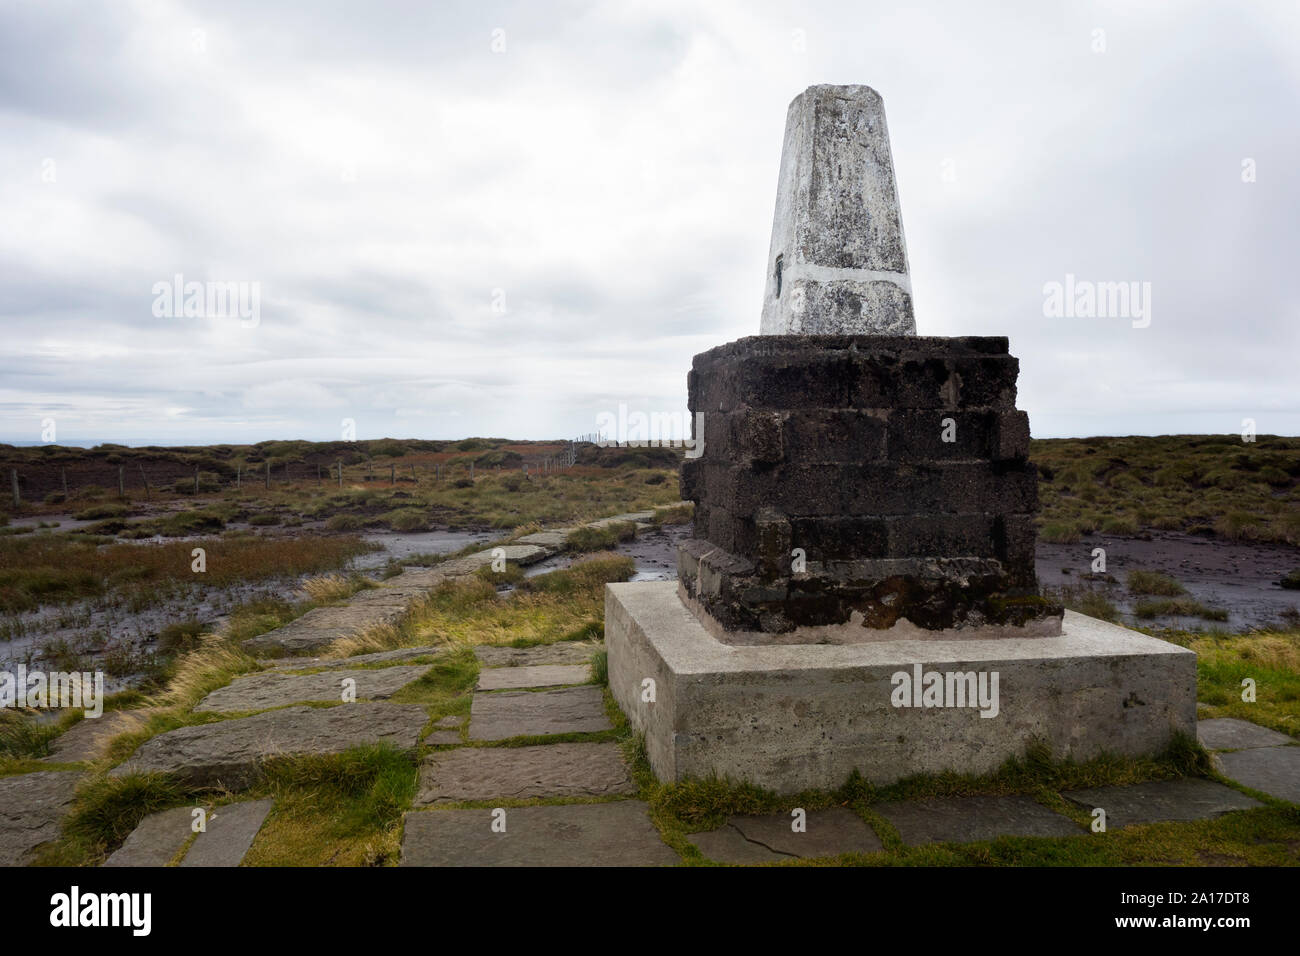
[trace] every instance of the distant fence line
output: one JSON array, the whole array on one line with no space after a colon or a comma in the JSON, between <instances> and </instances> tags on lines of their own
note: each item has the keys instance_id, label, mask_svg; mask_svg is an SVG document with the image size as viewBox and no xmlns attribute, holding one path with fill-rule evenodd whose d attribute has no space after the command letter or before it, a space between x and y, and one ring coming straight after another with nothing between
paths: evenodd
<instances>
[{"instance_id":1,"label":"distant fence line","mask_svg":"<svg viewBox=\"0 0 1300 956\"><path fill-rule=\"evenodd\" d=\"M152 466L152 476L143 462L136 461L133 469L124 464L108 465L102 469L77 466L76 480L70 483L67 466L59 466L55 475L51 466L26 469L10 468L11 499L13 507L20 508L24 500L42 499L59 492L66 500L87 489L99 489L126 498L129 491L141 491L148 498L156 491L191 493L259 485L268 488L274 483L291 484L313 481L322 485L328 482L342 486L344 480L385 481L394 486L399 482L418 482L421 473L439 482L455 474L473 479L480 474L519 470L526 476L554 474L574 466L577 458L576 442L569 442L559 455L535 457L514 462L477 465L475 460L423 463L388 461L386 467L373 459L345 464L341 459L331 463L285 462L259 462L250 466L236 465L233 474L220 474L196 464L192 471ZM37 481L32 471L41 473Z\"/></svg>"}]
</instances>

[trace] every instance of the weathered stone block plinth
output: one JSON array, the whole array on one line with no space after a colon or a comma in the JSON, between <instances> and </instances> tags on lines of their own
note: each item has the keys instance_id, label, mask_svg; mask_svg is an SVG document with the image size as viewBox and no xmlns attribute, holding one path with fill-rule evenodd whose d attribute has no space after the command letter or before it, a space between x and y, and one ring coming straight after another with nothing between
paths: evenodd
<instances>
[{"instance_id":1,"label":"weathered stone block plinth","mask_svg":"<svg viewBox=\"0 0 1300 956\"><path fill-rule=\"evenodd\" d=\"M1039 636L1059 633L1062 608L1039 595L1034 571L1036 470L1028 460L1029 428L1026 413L1015 409L1017 364L1002 336L953 338L865 335L790 335L749 337L698 355L688 379L689 408L703 425L703 454L683 465L682 497L696 503L694 536L679 549L679 575L684 599L699 611L721 640L736 643L843 643L978 631L980 635Z\"/></svg>"}]
</instances>

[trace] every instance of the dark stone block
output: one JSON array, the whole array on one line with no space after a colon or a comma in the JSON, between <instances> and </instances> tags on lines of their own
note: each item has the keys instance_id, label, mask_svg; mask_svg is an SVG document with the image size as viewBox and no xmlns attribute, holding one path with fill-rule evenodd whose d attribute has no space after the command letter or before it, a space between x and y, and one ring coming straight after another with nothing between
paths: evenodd
<instances>
[{"instance_id":1,"label":"dark stone block","mask_svg":"<svg viewBox=\"0 0 1300 956\"><path fill-rule=\"evenodd\" d=\"M888 532L886 519L878 517L835 516L827 518L797 518L792 520L792 547L804 548L808 560L817 562L837 559L886 557L888 553Z\"/></svg>"},{"instance_id":2,"label":"dark stone block","mask_svg":"<svg viewBox=\"0 0 1300 956\"><path fill-rule=\"evenodd\" d=\"M1013 408L1018 361L1006 354L1006 338L942 338L898 336L816 336L751 337L697 356L687 384L690 411L710 414L735 411L744 406L779 411L814 408L953 408L996 405ZM773 343L758 339L798 340Z\"/></svg>"},{"instance_id":3,"label":"dark stone block","mask_svg":"<svg viewBox=\"0 0 1300 956\"><path fill-rule=\"evenodd\" d=\"M993 529L996 519L984 514L964 515L913 515L887 519L888 539L887 553L891 556L902 557L948 556L1001 557L996 552Z\"/></svg>"},{"instance_id":4,"label":"dark stone block","mask_svg":"<svg viewBox=\"0 0 1300 956\"><path fill-rule=\"evenodd\" d=\"M881 414L873 411L850 409L817 409L792 411L785 420L783 460L800 463L834 462L845 463L879 461L885 457L885 441L886 427Z\"/></svg>"},{"instance_id":5,"label":"dark stone block","mask_svg":"<svg viewBox=\"0 0 1300 956\"><path fill-rule=\"evenodd\" d=\"M953 370L958 379L958 395L962 407L990 406L1009 409L1014 408L1016 397L1016 383L1019 367L1018 359L1010 356L982 356L980 357L958 357L953 360Z\"/></svg>"},{"instance_id":6,"label":"dark stone block","mask_svg":"<svg viewBox=\"0 0 1300 956\"><path fill-rule=\"evenodd\" d=\"M991 457L997 460L1020 459L1028 457L1030 446L1030 431L1027 413L1017 410L1011 410L1000 413L998 421L998 441Z\"/></svg>"},{"instance_id":7,"label":"dark stone block","mask_svg":"<svg viewBox=\"0 0 1300 956\"><path fill-rule=\"evenodd\" d=\"M908 408L890 412L888 426L888 459L898 462L935 462L965 460L990 460L999 442L999 413L990 410L956 411L947 409L919 410Z\"/></svg>"}]
</instances>

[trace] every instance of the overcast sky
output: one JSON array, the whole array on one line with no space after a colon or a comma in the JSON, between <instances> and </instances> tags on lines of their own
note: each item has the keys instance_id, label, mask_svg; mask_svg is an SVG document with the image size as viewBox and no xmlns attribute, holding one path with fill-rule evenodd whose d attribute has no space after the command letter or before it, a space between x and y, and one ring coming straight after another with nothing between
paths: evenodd
<instances>
[{"instance_id":1,"label":"overcast sky","mask_svg":"<svg viewBox=\"0 0 1300 956\"><path fill-rule=\"evenodd\" d=\"M601 412L682 410L691 355L758 330L786 105L810 83L862 83L878 89L886 104L921 335L1006 334L1021 363L1020 398L1037 436L1235 432L1251 417L1261 433L1300 434L1300 4L1248 2L753 3L749 2L469 3L226 0L0 1L0 441L41 441L43 419L53 419L59 440L196 443L340 437L342 419L355 419L357 437L567 437L593 430ZM1151 283L1150 326L1124 318L1045 316L1045 283L1075 281ZM155 284L183 280L258 283L258 320L155 314Z\"/></svg>"}]
</instances>

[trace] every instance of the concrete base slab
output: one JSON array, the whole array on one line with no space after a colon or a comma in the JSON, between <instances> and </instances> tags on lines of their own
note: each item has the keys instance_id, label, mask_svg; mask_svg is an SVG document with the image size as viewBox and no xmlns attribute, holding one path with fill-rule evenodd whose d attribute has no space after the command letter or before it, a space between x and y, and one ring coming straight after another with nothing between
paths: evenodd
<instances>
[{"instance_id":1,"label":"concrete base slab","mask_svg":"<svg viewBox=\"0 0 1300 956\"><path fill-rule=\"evenodd\" d=\"M923 772L990 773L1036 738L1046 743L1055 756L1087 759L1105 752L1136 756L1162 752L1176 732L1195 734L1196 655L1182 647L1067 611L1060 636L1021 639L897 641L851 645L733 646L716 641L678 598L676 581L611 584L606 587L606 633L611 691L635 730L644 733L651 767L662 781L719 775L785 793L842 786L855 768L871 783L886 784ZM985 684L986 706L957 696L969 686L959 674ZM937 697L924 697L919 690L938 681ZM904 681L918 684L917 693L900 693Z\"/></svg>"},{"instance_id":2,"label":"concrete base slab","mask_svg":"<svg viewBox=\"0 0 1300 956\"><path fill-rule=\"evenodd\" d=\"M505 832L497 832L492 825L500 818L490 810L435 810L408 812L405 816L401 866L660 866L677 864L678 856L663 842L648 816L646 805L638 800L609 803L527 807L504 810Z\"/></svg>"},{"instance_id":3,"label":"concrete base slab","mask_svg":"<svg viewBox=\"0 0 1300 956\"><path fill-rule=\"evenodd\" d=\"M1217 718L1198 721L1197 726L1198 739L1203 746L1211 750L1235 750L1286 745L1297 742L1287 735L1258 725L1249 721L1233 718Z\"/></svg>"},{"instance_id":4,"label":"concrete base slab","mask_svg":"<svg viewBox=\"0 0 1300 956\"><path fill-rule=\"evenodd\" d=\"M475 695L471 704L470 739L480 741L501 740L518 736L536 736L575 733L590 733L613 729L605 713L603 696L600 687L584 686L537 692L505 692Z\"/></svg>"},{"instance_id":5,"label":"concrete base slab","mask_svg":"<svg viewBox=\"0 0 1300 956\"><path fill-rule=\"evenodd\" d=\"M420 772L420 790L415 804L424 805L463 801L565 797L609 796L635 793L634 785L616 743L558 743L530 747L468 748L431 754L424 759Z\"/></svg>"},{"instance_id":6,"label":"concrete base slab","mask_svg":"<svg viewBox=\"0 0 1300 956\"><path fill-rule=\"evenodd\" d=\"M1241 784L1276 798L1300 804L1300 747L1256 748L1215 755L1215 762L1223 774Z\"/></svg>"},{"instance_id":7,"label":"concrete base slab","mask_svg":"<svg viewBox=\"0 0 1300 956\"><path fill-rule=\"evenodd\" d=\"M477 690L495 690L561 686L587 683L591 677L590 667L583 665L528 665L515 667L484 668L480 671Z\"/></svg>"},{"instance_id":8,"label":"concrete base slab","mask_svg":"<svg viewBox=\"0 0 1300 956\"><path fill-rule=\"evenodd\" d=\"M1014 796L977 796L908 801L878 805L873 807L895 827L904 843L911 846L940 842L971 842L993 840L1003 836L1038 837L1063 837L1083 835L1086 831L1067 817L1056 813L1029 797Z\"/></svg>"},{"instance_id":9,"label":"concrete base slab","mask_svg":"<svg viewBox=\"0 0 1300 956\"><path fill-rule=\"evenodd\" d=\"M1178 779L1119 786L1112 786L1062 792L1062 796L1089 811L1099 808L1105 811L1107 830L1125 826L1163 822L1182 822L1214 818L1232 811L1261 806L1259 802L1233 789L1212 781L1200 779Z\"/></svg>"},{"instance_id":10,"label":"concrete base slab","mask_svg":"<svg viewBox=\"0 0 1300 956\"><path fill-rule=\"evenodd\" d=\"M827 810L807 812L805 831L797 832L792 829L793 817L783 814L731 817L723 827L714 831L691 834L689 838L707 858L719 862L740 864L827 857L848 853L880 852L884 848L876 834L852 811L838 807Z\"/></svg>"}]
</instances>

